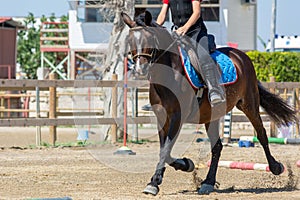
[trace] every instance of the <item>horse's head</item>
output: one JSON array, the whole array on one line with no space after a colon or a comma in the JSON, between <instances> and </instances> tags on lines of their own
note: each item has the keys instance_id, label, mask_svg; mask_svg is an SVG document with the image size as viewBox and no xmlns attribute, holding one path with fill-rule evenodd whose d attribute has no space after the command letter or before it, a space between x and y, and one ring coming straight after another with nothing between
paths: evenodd
<instances>
[{"instance_id":1,"label":"horse's head","mask_svg":"<svg viewBox=\"0 0 300 200\"><path fill-rule=\"evenodd\" d=\"M146 75L149 69L150 64L156 61L158 52L160 50L158 37L159 31L162 27L158 28L158 25L152 19L152 15L147 11L133 20L125 13L122 13L122 17L124 21L130 28L129 33L127 40L132 58L135 63L135 69L138 74L142 75Z\"/></svg>"}]
</instances>

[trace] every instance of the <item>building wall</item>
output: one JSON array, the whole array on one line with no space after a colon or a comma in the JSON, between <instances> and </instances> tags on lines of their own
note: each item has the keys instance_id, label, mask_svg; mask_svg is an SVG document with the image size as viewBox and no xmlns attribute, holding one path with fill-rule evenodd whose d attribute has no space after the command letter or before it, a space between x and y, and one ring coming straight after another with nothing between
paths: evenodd
<instances>
[{"instance_id":1,"label":"building wall","mask_svg":"<svg viewBox=\"0 0 300 200\"><path fill-rule=\"evenodd\" d=\"M215 35L216 40L216 44L221 46L226 45L230 42L238 44L238 48L242 50L255 50L256 48L257 29L256 25L257 11L256 4L243 4L241 0L220 0L220 21L209 21L205 22L207 26L209 33ZM72 9L69 11L70 45L71 49L75 49L78 47L85 48L97 48L98 43L98 50L108 48L104 45L109 41L110 32L112 29L113 23L101 23L79 22L77 19L78 12Z\"/></svg>"},{"instance_id":2,"label":"building wall","mask_svg":"<svg viewBox=\"0 0 300 200\"><path fill-rule=\"evenodd\" d=\"M257 32L257 4L242 4L240 0L224 0L227 1L227 5L228 6L224 5L223 9L227 9L228 11L227 42L233 42L238 44L238 48L242 50L256 50Z\"/></svg>"},{"instance_id":3,"label":"building wall","mask_svg":"<svg viewBox=\"0 0 300 200\"><path fill-rule=\"evenodd\" d=\"M15 67L16 61L16 35L17 33L15 28L12 28L0 27L0 78L5 78L3 79L9 78L8 69L7 67L4 67L4 65L8 65L11 66L11 71L10 78L15 78L15 71L16 65Z\"/></svg>"},{"instance_id":4,"label":"building wall","mask_svg":"<svg viewBox=\"0 0 300 200\"><path fill-rule=\"evenodd\" d=\"M69 43L71 50L80 51L89 51L106 52L108 45L109 39L113 25L112 23L105 23L85 22L81 22L77 21L77 14L76 10L70 10L69 13Z\"/></svg>"}]
</instances>

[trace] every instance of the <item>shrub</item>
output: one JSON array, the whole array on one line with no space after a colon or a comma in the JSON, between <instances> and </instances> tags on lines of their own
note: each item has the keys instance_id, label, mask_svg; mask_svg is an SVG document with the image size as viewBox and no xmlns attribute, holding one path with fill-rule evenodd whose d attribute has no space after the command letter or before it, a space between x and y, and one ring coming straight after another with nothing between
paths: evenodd
<instances>
[{"instance_id":1,"label":"shrub","mask_svg":"<svg viewBox=\"0 0 300 200\"><path fill-rule=\"evenodd\" d=\"M247 54L253 62L256 73L258 80L263 81L269 81L270 77L274 75L276 82L300 82L300 53L294 52L268 52L248 51Z\"/></svg>"}]
</instances>

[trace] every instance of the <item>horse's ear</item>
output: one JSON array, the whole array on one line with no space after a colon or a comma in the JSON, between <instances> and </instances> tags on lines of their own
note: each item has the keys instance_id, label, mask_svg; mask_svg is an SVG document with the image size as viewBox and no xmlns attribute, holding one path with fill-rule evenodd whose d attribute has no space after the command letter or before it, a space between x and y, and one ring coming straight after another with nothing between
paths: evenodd
<instances>
[{"instance_id":1,"label":"horse's ear","mask_svg":"<svg viewBox=\"0 0 300 200\"><path fill-rule=\"evenodd\" d=\"M145 23L147 26L151 26L152 22L152 16L150 12L146 10L145 13Z\"/></svg>"},{"instance_id":2,"label":"horse's ear","mask_svg":"<svg viewBox=\"0 0 300 200\"><path fill-rule=\"evenodd\" d=\"M123 12L121 12L121 15L124 22L126 24L131 28L135 27L136 25L135 21L133 21L130 17L130 16Z\"/></svg>"}]
</instances>

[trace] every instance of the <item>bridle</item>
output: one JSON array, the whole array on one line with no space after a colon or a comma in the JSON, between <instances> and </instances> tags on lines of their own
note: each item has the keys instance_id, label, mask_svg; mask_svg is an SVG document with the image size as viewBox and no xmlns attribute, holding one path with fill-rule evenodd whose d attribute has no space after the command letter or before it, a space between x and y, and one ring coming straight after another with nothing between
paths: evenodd
<instances>
[{"instance_id":1,"label":"bridle","mask_svg":"<svg viewBox=\"0 0 300 200\"><path fill-rule=\"evenodd\" d=\"M134 55L132 56L132 60L139 59L141 57L143 57L147 59L148 63L148 64L152 64L156 59L155 59L157 54L159 50L158 45L159 47L159 43L157 38L155 34L151 34L153 35L154 47L155 48L151 48L151 53L138 52ZM130 31L135 31L143 29L143 31L144 29L145 31L144 27L139 26L137 27L130 28ZM147 31L151 32L150 31L150 30L146 30Z\"/></svg>"},{"instance_id":2,"label":"bridle","mask_svg":"<svg viewBox=\"0 0 300 200\"><path fill-rule=\"evenodd\" d=\"M136 27L130 28L130 31L139 31L143 29L146 31L150 32L153 38L154 48L153 47L150 53L138 52L137 53L133 55L132 51L131 50L132 57L130 58L138 64L136 65L143 66L150 66L154 63L155 63L173 47L173 45L177 44L178 40L180 40L180 37L174 37L173 36L174 40L168 47L169 48L164 49L163 52L159 53L159 51L163 51L159 49L159 41L155 33L153 32L152 34L151 29L149 29L145 30L145 27L141 26ZM143 57L147 60L147 63L140 64L140 58Z\"/></svg>"},{"instance_id":3,"label":"bridle","mask_svg":"<svg viewBox=\"0 0 300 200\"><path fill-rule=\"evenodd\" d=\"M132 55L132 60L137 59L135 58L145 57L148 61L149 63L153 63L155 56L158 50L159 49L153 48L151 53L138 53L133 56Z\"/></svg>"}]
</instances>

